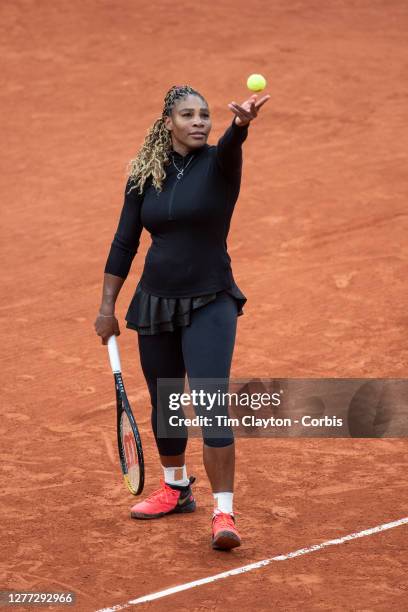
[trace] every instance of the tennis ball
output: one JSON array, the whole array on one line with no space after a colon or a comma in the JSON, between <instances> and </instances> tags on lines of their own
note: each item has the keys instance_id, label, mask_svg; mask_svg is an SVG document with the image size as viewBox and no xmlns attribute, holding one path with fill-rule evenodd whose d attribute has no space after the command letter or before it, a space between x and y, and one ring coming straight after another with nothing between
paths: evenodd
<instances>
[{"instance_id":1,"label":"tennis ball","mask_svg":"<svg viewBox=\"0 0 408 612\"><path fill-rule=\"evenodd\" d=\"M247 82L247 87L252 91L259 91L263 90L266 86L266 79L260 74L252 74L248 77Z\"/></svg>"}]
</instances>

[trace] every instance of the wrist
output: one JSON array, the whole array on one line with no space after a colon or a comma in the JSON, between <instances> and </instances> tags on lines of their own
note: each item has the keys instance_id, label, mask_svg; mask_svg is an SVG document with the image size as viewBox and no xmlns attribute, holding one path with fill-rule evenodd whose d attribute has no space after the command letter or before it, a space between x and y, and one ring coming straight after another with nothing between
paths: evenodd
<instances>
[{"instance_id":1,"label":"wrist","mask_svg":"<svg viewBox=\"0 0 408 612\"><path fill-rule=\"evenodd\" d=\"M249 125L249 121L246 123L237 123L237 121L238 117L235 117L234 120L234 125L236 125L238 127L247 127Z\"/></svg>"},{"instance_id":2,"label":"wrist","mask_svg":"<svg viewBox=\"0 0 408 612\"><path fill-rule=\"evenodd\" d=\"M104 304L100 306L99 310L99 314L103 316L114 316L115 314L115 310L114 305L104 305Z\"/></svg>"}]
</instances>

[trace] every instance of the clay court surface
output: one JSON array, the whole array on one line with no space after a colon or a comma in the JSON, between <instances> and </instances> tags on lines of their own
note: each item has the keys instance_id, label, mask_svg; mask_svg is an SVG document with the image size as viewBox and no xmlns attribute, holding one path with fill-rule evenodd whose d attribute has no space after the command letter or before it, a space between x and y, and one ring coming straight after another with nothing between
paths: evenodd
<instances>
[{"instance_id":1,"label":"clay court surface","mask_svg":"<svg viewBox=\"0 0 408 612\"><path fill-rule=\"evenodd\" d=\"M0 6L2 73L2 289L1 293L2 379L1 589L73 591L77 596L76 610L88 612L122 603L147 594L406 517L406 439L238 439L235 506L244 545L229 554L210 550L211 491L202 466L200 439L189 441L188 471L196 476L197 513L153 522L130 521L129 510L135 500L123 487L116 450L114 387L107 354L93 328L100 300L104 265L122 204L127 162L138 149L149 126L160 116L164 94L173 84L188 83L206 95L214 121L208 144L215 144L233 118L227 104L247 99L246 77L254 71L265 74L271 98L251 125L244 150L242 188L230 229L228 245L236 281L249 300L239 321L231 377L407 377L407 283L408 7L405 0L270 0L187 3L78 0L4 0ZM211 610L401 611L407 609L407 524L392 529L277 563L134 607L138 609ZM150 239L146 231L117 305L124 380L142 432L147 470L146 494L156 489L161 472L150 428L150 404L138 358L136 333L125 328L124 315L139 278Z\"/></svg>"}]
</instances>

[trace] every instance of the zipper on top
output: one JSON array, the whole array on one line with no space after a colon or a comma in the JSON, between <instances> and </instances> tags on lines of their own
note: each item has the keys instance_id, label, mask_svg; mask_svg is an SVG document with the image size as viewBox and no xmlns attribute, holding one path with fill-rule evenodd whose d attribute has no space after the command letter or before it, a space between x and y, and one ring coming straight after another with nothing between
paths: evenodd
<instances>
[{"instance_id":1,"label":"zipper on top","mask_svg":"<svg viewBox=\"0 0 408 612\"><path fill-rule=\"evenodd\" d=\"M168 220L173 220L171 213L172 204L174 197L174 193L177 183L179 182L177 178L176 178L171 191L169 203L168 214Z\"/></svg>"},{"instance_id":2,"label":"zipper on top","mask_svg":"<svg viewBox=\"0 0 408 612\"><path fill-rule=\"evenodd\" d=\"M177 172L176 179L172 187L172 189L170 195L169 205L168 210L168 220L173 220L173 217L171 215L172 205L174 198L174 194L176 186L180 179L182 179L184 171L193 159L194 155L193 154L189 161L183 168L181 171L175 165L173 159L173 164L176 168Z\"/></svg>"}]
</instances>

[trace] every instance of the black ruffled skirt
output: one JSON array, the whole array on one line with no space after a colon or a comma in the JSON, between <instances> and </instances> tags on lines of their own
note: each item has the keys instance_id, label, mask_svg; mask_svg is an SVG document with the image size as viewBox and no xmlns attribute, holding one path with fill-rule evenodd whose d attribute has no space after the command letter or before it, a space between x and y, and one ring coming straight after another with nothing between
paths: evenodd
<instances>
[{"instance_id":1,"label":"black ruffled skirt","mask_svg":"<svg viewBox=\"0 0 408 612\"><path fill-rule=\"evenodd\" d=\"M245 296L234 282L231 288L214 293L195 297L167 298L152 295L142 289L140 280L139 281L125 318L127 322L126 327L135 330L140 334L151 335L158 334L162 332L173 331L178 327L190 325L192 311L203 306L216 299L216 295L224 291L230 294L236 300L237 306L237 316L243 315L243 307L247 300Z\"/></svg>"}]
</instances>

